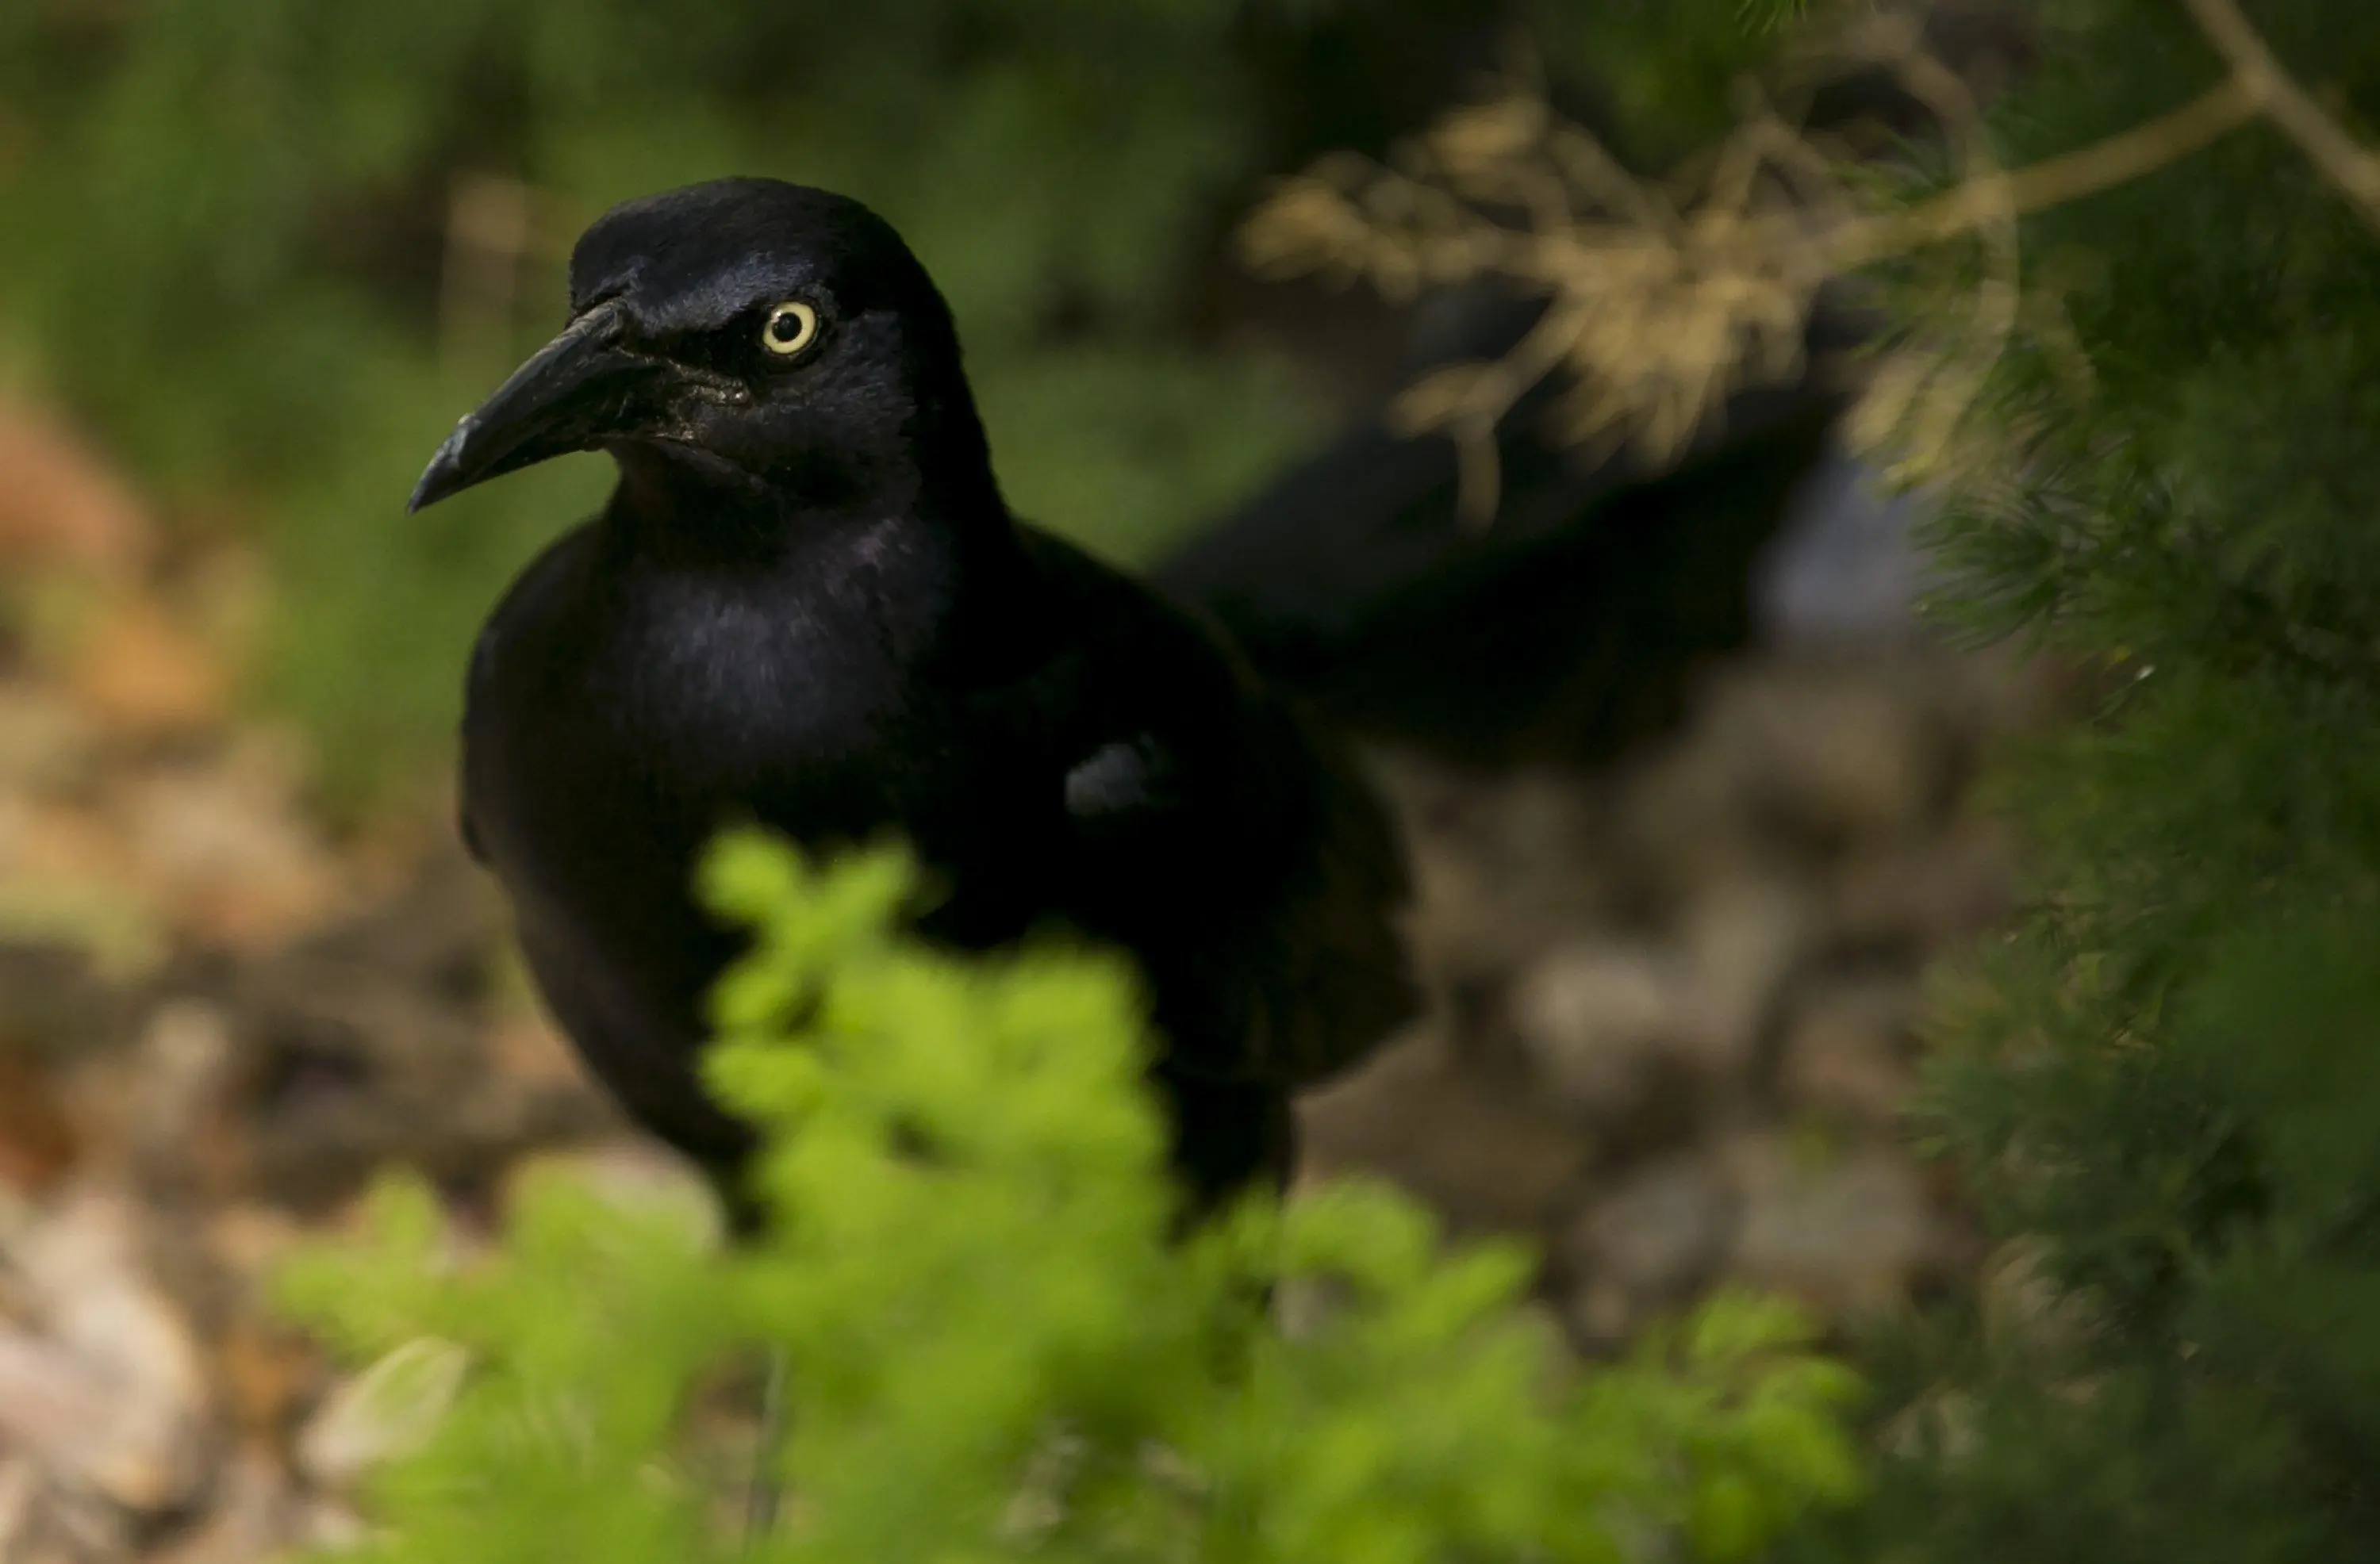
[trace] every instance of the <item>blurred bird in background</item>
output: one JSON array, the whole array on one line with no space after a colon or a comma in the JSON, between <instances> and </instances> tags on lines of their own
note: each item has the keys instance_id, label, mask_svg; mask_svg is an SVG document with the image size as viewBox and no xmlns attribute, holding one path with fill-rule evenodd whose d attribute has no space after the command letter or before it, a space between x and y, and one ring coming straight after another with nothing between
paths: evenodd
<instances>
[{"instance_id":1,"label":"blurred bird in background","mask_svg":"<svg viewBox=\"0 0 2380 1564\"><path fill-rule=\"evenodd\" d=\"M1472 767L1604 762L1675 721L1695 673L1746 644L1755 629L1759 569L1829 455L1842 396L1814 373L1794 384L1740 392L1674 464L1657 465L1628 447L1604 455L1559 437L1544 417L1568 388L1559 375L1535 388L1497 427L1500 505L1485 526L1462 516L1458 452L1445 438L1400 436L1377 411L1154 569L1156 582L1224 624L1261 672L1353 732ZM1417 314L1401 382L1447 363L1500 359L1524 336L1544 306L1478 285L1436 296ZM1850 340L1847 328L1828 321L1812 329L1814 361Z\"/></svg>"}]
</instances>

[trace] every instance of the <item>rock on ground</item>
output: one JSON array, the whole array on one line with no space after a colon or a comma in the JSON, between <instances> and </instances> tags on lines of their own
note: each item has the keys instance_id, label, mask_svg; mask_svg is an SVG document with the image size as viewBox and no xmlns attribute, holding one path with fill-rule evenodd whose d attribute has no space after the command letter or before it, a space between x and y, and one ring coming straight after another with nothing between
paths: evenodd
<instances>
[{"instance_id":1,"label":"rock on ground","mask_svg":"<svg viewBox=\"0 0 2380 1564\"><path fill-rule=\"evenodd\" d=\"M1466 778L1396 756L1381 768L1415 845L1420 894L1410 924L1435 1011L1412 1037L1304 1104L1315 1170L1384 1173L1445 1210L1456 1230L1524 1233L1543 1246L1546 1291L1581 1347L1600 1351L1721 1282L1788 1292L1833 1323L1899 1307L1972 1269L1977 1258L1969 1225L1905 1146L1900 1115L1913 1086L1922 971L1955 959L2010 909L2010 852L1967 797L1983 753L1995 739L2036 719L2051 693L2037 673L1899 642L1886 650L1770 655L1717 672L1681 733L1602 776Z\"/></svg>"}]
</instances>

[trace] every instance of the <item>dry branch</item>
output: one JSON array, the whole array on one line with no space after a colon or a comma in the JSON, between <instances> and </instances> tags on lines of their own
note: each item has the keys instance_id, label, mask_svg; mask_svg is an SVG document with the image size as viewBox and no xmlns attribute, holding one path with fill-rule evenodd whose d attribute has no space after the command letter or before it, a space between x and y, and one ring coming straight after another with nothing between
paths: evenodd
<instances>
[{"instance_id":1,"label":"dry branch","mask_svg":"<svg viewBox=\"0 0 2380 1564\"><path fill-rule=\"evenodd\" d=\"M2270 117L2376 227L2380 225L2380 160L2337 124L2284 70L2231 0L2183 0L2231 70L2226 80L2177 110L2090 145L2010 172L1999 166L1979 105L1957 74L1924 51L1909 18L1873 15L1814 60L1817 72L1883 66L1937 120L1957 159L1959 180L1947 191L1904 205L1884 200L1872 175L1840 160L1746 89L1750 110L1694 176L1658 183L1636 178L1585 130L1555 115L1533 83L1509 83L1490 101L1450 114L1383 164L1342 153L1282 184L1241 232L1243 257L1264 274L1321 273L1367 280L1391 301L1484 274L1549 303L1536 327L1503 358L1434 370L1391 405L1394 428L1450 436L1461 451L1462 513L1475 523L1493 516L1497 484L1495 430L1524 396L1560 370L1572 382L1554 410L1556 436L1581 444L1629 442L1656 462L1673 457L1735 390L1799 374L1810 313L1828 282L1965 241L1979 274L1915 337L1877 357L1851 422L1855 441L1888 452L1904 481L1940 468L2025 307L2017 230L2022 215L2119 186L2183 159L2258 116Z\"/></svg>"}]
</instances>

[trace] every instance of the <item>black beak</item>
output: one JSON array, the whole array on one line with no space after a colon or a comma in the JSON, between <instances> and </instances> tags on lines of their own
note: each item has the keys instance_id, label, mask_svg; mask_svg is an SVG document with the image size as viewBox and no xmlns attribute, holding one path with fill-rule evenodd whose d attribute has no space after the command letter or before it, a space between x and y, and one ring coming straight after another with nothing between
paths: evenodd
<instances>
[{"instance_id":1,"label":"black beak","mask_svg":"<svg viewBox=\"0 0 2380 1564\"><path fill-rule=\"evenodd\" d=\"M666 371L664 361L623 349L625 309L616 299L590 309L519 368L480 407L463 418L432 456L407 503L409 514L486 480L567 453L592 448L608 436L624 432L638 414L643 393Z\"/></svg>"}]
</instances>

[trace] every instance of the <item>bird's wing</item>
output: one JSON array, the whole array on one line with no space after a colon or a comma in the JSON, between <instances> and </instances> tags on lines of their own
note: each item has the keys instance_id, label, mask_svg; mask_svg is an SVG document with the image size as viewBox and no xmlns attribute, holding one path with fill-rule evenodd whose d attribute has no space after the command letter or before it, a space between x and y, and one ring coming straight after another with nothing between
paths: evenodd
<instances>
[{"instance_id":1,"label":"bird's wing","mask_svg":"<svg viewBox=\"0 0 2380 1564\"><path fill-rule=\"evenodd\" d=\"M1092 831L1181 806L1184 779L1172 753L1153 733L1143 733L1107 742L1067 770L1063 782L1063 800L1069 817L1081 829Z\"/></svg>"},{"instance_id":2,"label":"bird's wing","mask_svg":"<svg viewBox=\"0 0 2380 1564\"><path fill-rule=\"evenodd\" d=\"M1393 920L1406 891L1401 853L1378 803L1344 757L1253 678L1223 643L1130 581L1102 573L1078 581L1086 597L1122 605L1111 619L1092 600L1075 622L1120 627L1096 638L1085 673L1087 687L1062 783L1075 864L1070 915L1087 932L1133 949L1146 967L1173 1066L1185 1073L1304 1085L1350 1063L1412 1012L1415 998Z\"/></svg>"},{"instance_id":3,"label":"bird's wing","mask_svg":"<svg viewBox=\"0 0 2380 1564\"><path fill-rule=\"evenodd\" d=\"M476 637L466 677L466 712L482 697L488 685L495 638L500 633L497 621L492 618ZM483 867L492 867L484 843L475 824L471 807L470 790L458 774L455 799L456 825L459 837L469 856Z\"/></svg>"},{"instance_id":4,"label":"bird's wing","mask_svg":"<svg viewBox=\"0 0 2380 1564\"><path fill-rule=\"evenodd\" d=\"M592 523L583 523L551 542L516 577L475 638L465 679L462 743L458 750L457 830L467 850L482 867L493 867L474 814L470 758L480 718L497 709L493 697L499 659L516 626L534 625L555 612L574 574L583 567L595 536Z\"/></svg>"}]
</instances>

